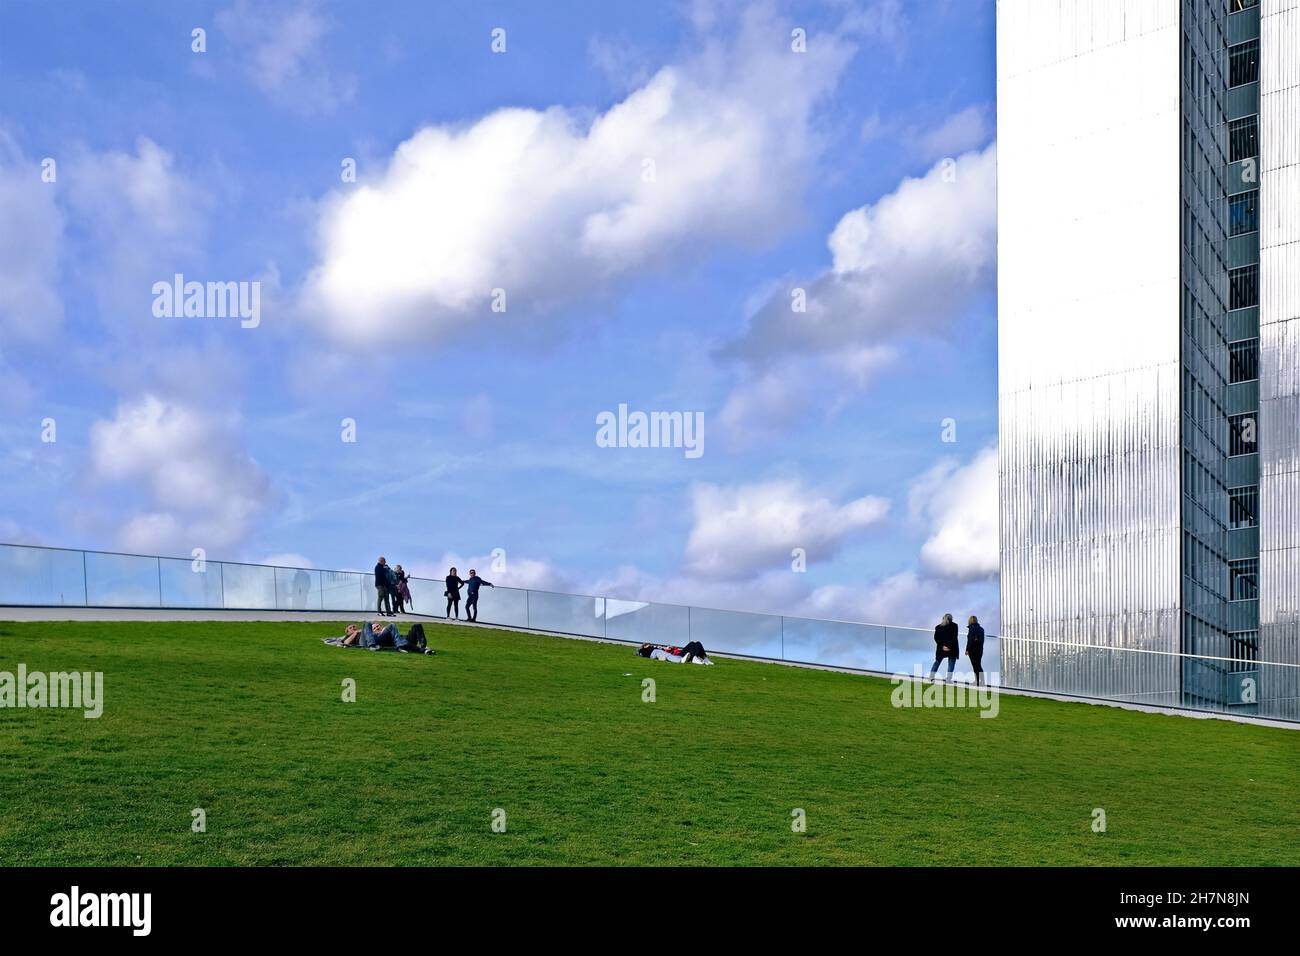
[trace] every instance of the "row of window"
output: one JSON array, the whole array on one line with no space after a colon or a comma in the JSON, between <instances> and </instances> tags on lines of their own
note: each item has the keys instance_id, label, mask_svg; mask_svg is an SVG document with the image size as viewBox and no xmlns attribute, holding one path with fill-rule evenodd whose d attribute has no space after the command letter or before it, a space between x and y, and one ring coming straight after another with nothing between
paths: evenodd
<instances>
[{"instance_id":1,"label":"row of window","mask_svg":"<svg viewBox=\"0 0 1300 956\"><path fill-rule=\"evenodd\" d=\"M1225 643L1217 628L1185 614L1184 639L1186 649L1197 650L1204 644L1203 652L1247 662L1257 660L1257 632L1249 631L1228 635ZM1184 572L1208 598L1224 565L1224 558L1196 537L1184 533ZM1234 88L1259 81L1259 41L1254 40L1228 48L1228 88ZM1252 190L1228 199L1227 236L1236 237L1259 231L1258 190ZM1229 162L1235 164L1259 155L1258 117L1252 116L1229 122L1227 142ZM1227 489L1229 529L1258 527L1259 495L1257 486ZM1253 558L1228 562L1228 597L1235 601L1258 599L1259 560ZM1229 270L1229 310L1259 305L1259 271L1256 265ZM1257 379L1259 368L1258 339L1229 343L1229 382L1236 383ZM1203 493L1202 501L1217 498L1224 490L1215 475L1186 451L1184 455L1184 491ZM1257 413L1228 416L1230 455L1238 455L1256 452ZM1194 182L1199 182L1200 164L1207 161L1199 143L1187 142L1184 159ZM1190 214L1183 239L1195 255L1207 238ZM1206 80L1199 62L1189 62L1187 80L1195 96ZM1184 325L1192 332L1202 311L1191 301L1185 303ZM1259 0L1224 0L1228 14L1256 7ZM1206 412L1207 398L1195 387L1193 403Z\"/></svg>"}]
</instances>

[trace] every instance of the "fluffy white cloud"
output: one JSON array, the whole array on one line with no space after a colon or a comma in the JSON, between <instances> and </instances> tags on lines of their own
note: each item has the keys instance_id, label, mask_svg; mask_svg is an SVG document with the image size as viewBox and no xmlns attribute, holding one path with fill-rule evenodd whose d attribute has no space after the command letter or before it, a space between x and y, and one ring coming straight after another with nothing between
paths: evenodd
<instances>
[{"instance_id":1,"label":"fluffy white cloud","mask_svg":"<svg viewBox=\"0 0 1300 956\"><path fill-rule=\"evenodd\" d=\"M788 288L777 292L751 319L747 331L721 353L760 366L794 353L860 349L909 332L937 332L949 327L976 293L990 289L996 260L996 149L991 146L980 152L967 153L949 163L939 162L924 177L905 179L894 192L842 216L828 239L832 267L808 283L792 282L790 286L806 289L806 312L793 312Z\"/></svg>"},{"instance_id":2,"label":"fluffy white cloud","mask_svg":"<svg viewBox=\"0 0 1300 956\"><path fill-rule=\"evenodd\" d=\"M309 0L293 3L253 3L248 0L239 0L233 6L219 11L214 18L217 26L238 50L241 68L255 86L276 103L304 114L324 114L351 101L355 97L356 81L354 75L330 71L321 50L322 41L333 25L320 11L318 4Z\"/></svg>"},{"instance_id":3,"label":"fluffy white cloud","mask_svg":"<svg viewBox=\"0 0 1300 956\"><path fill-rule=\"evenodd\" d=\"M998 480L998 454L995 446L980 451L970 462L963 465L955 460L940 461L914 484L910 494L911 509L930 523L930 535L921 549L920 557L924 568L947 579L968 580L982 578L998 573L999 567Z\"/></svg>"},{"instance_id":4,"label":"fluffy white cloud","mask_svg":"<svg viewBox=\"0 0 1300 956\"><path fill-rule=\"evenodd\" d=\"M58 272L65 216L56 203L59 184L42 182L40 163L25 156L6 132L0 129L0 244L0 331L5 343L48 341L56 335L63 319L63 306L58 287Z\"/></svg>"},{"instance_id":5,"label":"fluffy white cloud","mask_svg":"<svg viewBox=\"0 0 1300 956\"><path fill-rule=\"evenodd\" d=\"M159 322L151 314L153 283L183 271L201 249L213 196L193 179L177 168L172 154L147 137L138 138L134 151L80 152L69 159L67 171L60 171L60 181L65 183L69 218L88 238L80 267L91 280L102 314L113 321L115 329L130 338L141 325Z\"/></svg>"},{"instance_id":6,"label":"fluffy white cloud","mask_svg":"<svg viewBox=\"0 0 1300 956\"><path fill-rule=\"evenodd\" d=\"M713 578L738 578L779 564L790 565L794 548L803 548L809 562L828 559L850 538L881 521L888 512L889 502L870 495L838 505L795 480L778 480L737 486L695 485L692 489L693 524L684 553L689 571Z\"/></svg>"},{"instance_id":7,"label":"fluffy white cloud","mask_svg":"<svg viewBox=\"0 0 1300 956\"><path fill-rule=\"evenodd\" d=\"M118 531L122 544L130 550L149 552L204 547L210 551L239 543L251 529L254 519L272 499L271 485L260 467L240 444L231 419L213 416L197 408L165 401L149 394L135 401L119 405L113 419L96 421L91 429L91 476L106 483L128 483L141 489L147 508L129 518Z\"/></svg>"},{"instance_id":8,"label":"fluffy white cloud","mask_svg":"<svg viewBox=\"0 0 1300 956\"><path fill-rule=\"evenodd\" d=\"M793 425L814 407L833 415L898 354L888 343L913 333L943 333L952 327L977 294L992 289L996 258L995 149L991 147L936 165L921 179L907 179L893 192L842 217L828 238L832 267L810 280L789 279L753 312L744 334L718 351L720 357L741 360L740 376L718 416L733 443L742 444L768 432ZM794 290L804 290L806 312L792 309Z\"/></svg>"},{"instance_id":9,"label":"fluffy white cloud","mask_svg":"<svg viewBox=\"0 0 1300 956\"><path fill-rule=\"evenodd\" d=\"M466 126L426 126L399 146L385 170L361 172L360 181L323 201L317 229L319 260L303 287L302 313L345 343L392 342L394 335L434 340L459 328L469 316L489 316L493 289L505 289L507 310L531 315L598 293L623 277L684 259L710 243L757 246L799 218L799 196L821 142L813 122L814 108L834 86L852 51L846 39L825 34L803 55L789 51L789 28L762 12L748 11L731 43L708 42L695 60L661 69L626 98L595 118L568 109L502 109Z\"/></svg>"}]
</instances>

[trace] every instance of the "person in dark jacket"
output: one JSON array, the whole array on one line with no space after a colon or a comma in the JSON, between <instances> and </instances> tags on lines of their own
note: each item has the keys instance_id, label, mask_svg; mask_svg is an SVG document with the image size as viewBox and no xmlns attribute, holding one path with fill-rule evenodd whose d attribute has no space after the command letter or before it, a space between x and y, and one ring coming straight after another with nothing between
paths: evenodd
<instances>
[{"instance_id":1,"label":"person in dark jacket","mask_svg":"<svg viewBox=\"0 0 1300 956\"><path fill-rule=\"evenodd\" d=\"M982 658L984 646L984 630L978 621L976 616L971 615L968 620L968 631L965 652L969 659L975 676L976 685L982 684Z\"/></svg>"},{"instance_id":2,"label":"person in dark jacket","mask_svg":"<svg viewBox=\"0 0 1300 956\"><path fill-rule=\"evenodd\" d=\"M959 653L959 629L953 619L951 614L945 614L940 624L936 626L934 633L934 639L936 647L934 663L929 676L933 680L940 664L946 657L948 661L948 678L951 679Z\"/></svg>"},{"instance_id":3,"label":"person in dark jacket","mask_svg":"<svg viewBox=\"0 0 1300 956\"><path fill-rule=\"evenodd\" d=\"M389 583L389 576L390 570L387 565L385 557L380 556L374 570L374 584L377 594L377 602L376 613L382 616L391 616L392 612Z\"/></svg>"},{"instance_id":4,"label":"person in dark jacket","mask_svg":"<svg viewBox=\"0 0 1300 956\"><path fill-rule=\"evenodd\" d=\"M447 598L446 618L451 618L454 609L455 615L459 620L460 589L466 582L458 576L456 567L452 567L445 579L446 589L444 593Z\"/></svg>"},{"instance_id":5,"label":"person in dark jacket","mask_svg":"<svg viewBox=\"0 0 1300 956\"><path fill-rule=\"evenodd\" d=\"M385 567L389 597L390 616L396 616L401 610L400 603L398 597L398 583L399 579L397 574L393 567L386 564Z\"/></svg>"},{"instance_id":6,"label":"person in dark jacket","mask_svg":"<svg viewBox=\"0 0 1300 956\"><path fill-rule=\"evenodd\" d=\"M406 581L406 575L400 564L393 569L393 586L390 595L390 600L397 614L405 613L405 603L406 597L403 589Z\"/></svg>"},{"instance_id":7,"label":"person in dark jacket","mask_svg":"<svg viewBox=\"0 0 1300 956\"><path fill-rule=\"evenodd\" d=\"M475 569L471 569L465 583L467 587L465 608L466 612L466 619L470 621L477 621L477 608L480 586L494 587L494 585L478 576Z\"/></svg>"}]
</instances>

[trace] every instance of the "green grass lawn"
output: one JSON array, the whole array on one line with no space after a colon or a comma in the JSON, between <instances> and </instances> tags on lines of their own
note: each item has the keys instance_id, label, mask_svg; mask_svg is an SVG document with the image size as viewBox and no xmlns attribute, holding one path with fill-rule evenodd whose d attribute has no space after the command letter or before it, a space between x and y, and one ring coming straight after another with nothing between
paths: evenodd
<instances>
[{"instance_id":1,"label":"green grass lawn","mask_svg":"<svg viewBox=\"0 0 1300 956\"><path fill-rule=\"evenodd\" d=\"M0 865L465 864L1120 864L1217 865L1300 864L1300 732L1007 696L996 719L957 709L895 709L888 680L724 659L711 668L643 661L625 647L482 629L428 626L434 657L335 649L318 643L342 626L299 623L0 624L0 669L103 671L106 701L103 717L90 721L78 711L0 709ZM192 809L206 810L207 833L191 832ZM657 681L655 703L642 702L643 677ZM792 809L806 811L807 832L792 832ZM1093 808L1106 811L1106 833L1092 832ZM357 702L342 702L343 679L355 679ZM506 832L492 832L492 813L505 810Z\"/></svg>"}]
</instances>

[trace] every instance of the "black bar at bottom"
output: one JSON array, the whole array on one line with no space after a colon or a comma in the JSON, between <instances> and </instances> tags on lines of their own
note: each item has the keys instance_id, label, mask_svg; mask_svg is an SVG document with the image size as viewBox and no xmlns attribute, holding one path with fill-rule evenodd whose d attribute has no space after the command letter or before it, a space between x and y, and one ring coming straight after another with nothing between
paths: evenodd
<instances>
[{"instance_id":1,"label":"black bar at bottom","mask_svg":"<svg viewBox=\"0 0 1300 956\"><path fill-rule=\"evenodd\" d=\"M236 869L0 869L0 921L5 939L74 937L81 945L198 942L206 944L282 938L295 944L416 940L452 943L471 929L484 941L515 932L538 939L617 939L628 933L686 933L693 938L761 939L784 924L815 935L850 932L863 941L898 930L950 941L999 937L1073 942L1083 938L1206 938L1219 948L1258 930L1276 934L1290 925L1285 890L1295 872L1251 869L1004 869L955 867L943 869Z\"/></svg>"}]
</instances>

